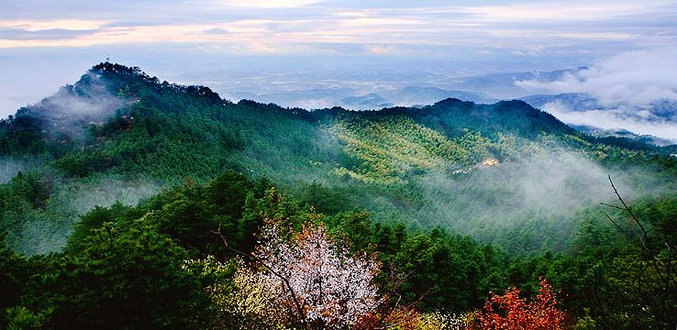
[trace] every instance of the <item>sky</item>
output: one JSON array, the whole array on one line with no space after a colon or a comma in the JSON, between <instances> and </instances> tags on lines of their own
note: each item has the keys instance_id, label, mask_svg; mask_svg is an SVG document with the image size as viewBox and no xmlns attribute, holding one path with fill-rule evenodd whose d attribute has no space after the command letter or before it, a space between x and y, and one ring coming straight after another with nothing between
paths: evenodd
<instances>
[{"instance_id":1,"label":"sky","mask_svg":"<svg viewBox=\"0 0 677 330\"><path fill-rule=\"evenodd\" d=\"M228 98L296 91L340 90L358 94L410 85L463 88L464 77L516 72L547 71L587 66L586 70L568 75L557 81L517 80L509 91L484 90L499 98L517 97L521 94L579 92L590 93L608 105L620 100L641 107L660 99L677 99L677 1L654 0L650 1L443 1L409 0L359 1L288 0L204 0L162 1L156 0L78 1L0 0L0 117L5 117L21 106L39 101L67 83L73 83L94 64L106 60L139 67L151 75L173 82L208 85Z\"/></svg>"}]
</instances>

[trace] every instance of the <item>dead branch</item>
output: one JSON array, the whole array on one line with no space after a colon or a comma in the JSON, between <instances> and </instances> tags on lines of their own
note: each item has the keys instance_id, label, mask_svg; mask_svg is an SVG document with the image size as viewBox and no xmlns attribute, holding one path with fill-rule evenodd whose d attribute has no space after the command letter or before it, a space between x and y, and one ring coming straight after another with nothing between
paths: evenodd
<instances>
[{"instance_id":1,"label":"dead branch","mask_svg":"<svg viewBox=\"0 0 677 330\"><path fill-rule=\"evenodd\" d=\"M608 179L611 185L617 198L621 202L622 207L601 203L604 205L622 210L626 212L641 231L641 235L639 239L645 257L649 263L651 263L658 276L661 281L664 288L668 287L677 288L677 284L671 274L672 267L670 261L666 265L655 253L648 234L653 228L647 231L645 227L635 215L628 204L627 204L618 191L610 175L608 175ZM621 228L609 215L605 214L610 221L614 224L619 231L630 238L633 238L623 230ZM668 251L670 251L670 246L666 243L668 247Z\"/></svg>"}]
</instances>

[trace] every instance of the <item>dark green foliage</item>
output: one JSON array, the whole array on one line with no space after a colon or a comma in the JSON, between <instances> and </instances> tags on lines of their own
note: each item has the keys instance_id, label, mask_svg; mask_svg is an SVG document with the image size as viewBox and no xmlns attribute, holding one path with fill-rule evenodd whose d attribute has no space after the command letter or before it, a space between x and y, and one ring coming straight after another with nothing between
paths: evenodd
<instances>
[{"instance_id":1,"label":"dark green foliage","mask_svg":"<svg viewBox=\"0 0 677 330\"><path fill-rule=\"evenodd\" d=\"M165 190L136 207L124 206L118 202L110 207L97 207L81 217L69 239L67 251L79 251L92 231L99 228L106 223L131 223L140 218L153 223L160 232L175 238L183 247L196 251L200 251L202 255L222 252L221 239L213 233L220 225L230 243L251 249L254 243L253 236L262 222L262 216L258 212L257 206L252 207L250 201L262 197L269 187L268 181L264 179L254 182L237 173L228 171L205 185L198 184L191 180L173 189ZM243 214L246 209L248 214Z\"/></svg>"},{"instance_id":2,"label":"dark green foliage","mask_svg":"<svg viewBox=\"0 0 677 330\"><path fill-rule=\"evenodd\" d=\"M127 222L138 218L143 215L143 211L132 207L126 206L117 201L116 203L109 207L96 206L87 213L81 216L79 222L75 224L73 232L69 237L65 251L75 253L84 249L87 243L87 239L92 233L92 231L103 227L105 223Z\"/></svg>"},{"instance_id":3,"label":"dark green foliage","mask_svg":"<svg viewBox=\"0 0 677 330\"><path fill-rule=\"evenodd\" d=\"M118 203L106 208L98 206L83 216L71 236L65 254L32 257L28 266L20 264L21 260L3 247L2 274L15 278L22 275L24 287L15 285L7 293L1 307L25 306L8 312L15 324L30 322L32 314L44 316L39 323L46 328L102 328L109 329L132 328L146 329L161 328L203 328L211 321L205 287L211 283L193 273L183 270L184 260L197 256L226 253L219 238L211 232L221 223L228 238L233 238L231 244L243 249L253 247L253 235L262 222L261 209L247 207L247 199L263 198L264 190L269 188L266 180L255 183L236 173L228 172L206 185L199 185L189 181L175 189L165 191L137 207L124 206ZM3 284L16 284L8 278ZM251 214L242 215L245 210Z\"/></svg>"},{"instance_id":4,"label":"dark green foliage","mask_svg":"<svg viewBox=\"0 0 677 330\"><path fill-rule=\"evenodd\" d=\"M0 312L0 327L5 327L8 322L7 315L4 313L6 309L16 305L22 293L22 286L28 278L29 272L27 267L29 265L25 259L15 254L7 245L5 241L6 233L0 233L0 293Z\"/></svg>"},{"instance_id":5,"label":"dark green foliage","mask_svg":"<svg viewBox=\"0 0 677 330\"><path fill-rule=\"evenodd\" d=\"M3 197L0 201L6 203L2 205L2 209L14 208L23 202L26 202L28 207L39 209L44 208L50 195L52 183L49 177L35 172L22 173L20 170L15 177L13 177L7 185L3 186Z\"/></svg>"},{"instance_id":6,"label":"dark green foliage","mask_svg":"<svg viewBox=\"0 0 677 330\"><path fill-rule=\"evenodd\" d=\"M560 291L561 303L573 316L584 316L581 322L612 325L616 328L664 327L674 309L675 292L662 290L651 282L634 282L635 278L655 279L656 274L640 266L643 259L636 248L599 220L583 222L577 235L578 250L555 254L549 252L527 258L517 258L493 246L480 244L470 238L451 234L441 229L426 231L407 229L404 225L373 222L367 212L357 211L322 217L280 197L265 179L254 182L237 173L229 172L208 183L201 184L188 180L177 188L166 190L135 207L118 204L106 208L98 207L83 216L70 239L65 253L23 259L3 248L0 274L6 283L10 283L2 302L6 317L2 322L16 324L36 324L43 327L164 328L205 328L216 318L204 290L216 281L223 284L224 278L205 278L185 269L183 260L211 254L223 257L232 256L212 232L220 225L225 238L236 249L250 251L255 243L254 236L266 215L284 219L289 226L298 230L308 221L323 222L334 237L352 251L376 253L382 266L377 281L390 303L413 304L424 310L466 311L481 307L488 291L499 292L511 285L518 285L526 295L535 295L539 277L546 276ZM636 213L659 225L652 233L657 248L675 233L662 231L673 221L676 202L672 198L636 206ZM591 220L601 215L593 212L586 215ZM662 260L667 261L675 256L664 255ZM22 286L12 285L20 281L27 284Z\"/></svg>"},{"instance_id":7,"label":"dark green foliage","mask_svg":"<svg viewBox=\"0 0 677 330\"><path fill-rule=\"evenodd\" d=\"M190 257L190 253L176 244L173 239L154 230L151 226L142 223L120 226L109 223L98 229L94 230L83 245L84 249L70 255L52 255L45 257L36 257L31 260L34 274L25 286L21 303L33 311L52 311L45 325L49 328L99 328L110 329L133 328L191 328L189 322L206 307L206 300L203 296L202 287L197 278L193 278L180 270L183 260Z\"/></svg>"},{"instance_id":8,"label":"dark green foliage","mask_svg":"<svg viewBox=\"0 0 677 330\"><path fill-rule=\"evenodd\" d=\"M301 205L306 204L315 207L320 212L326 214L335 214L342 211L347 211L351 205L349 198L347 198L346 193L339 188L332 188L326 187L314 180L311 184L304 188L305 191L303 195L298 198Z\"/></svg>"},{"instance_id":9,"label":"dark green foliage","mask_svg":"<svg viewBox=\"0 0 677 330\"><path fill-rule=\"evenodd\" d=\"M50 115L50 98L0 122L0 154L23 165L9 181L0 185L0 232L9 231L0 241L0 325L33 328L206 328L214 325L205 289L224 278L205 278L185 269L185 260L213 255L222 261L235 256L213 232L219 228L230 246L247 252L255 249L257 233L266 216L283 219L284 224L299 231L306 221L324 222L335 239L352 252L376 253L382 266L377 281L389 304L412 304L424 310L468 311L482 306L487 293L518 285L524 294L535 296L540 275L561 291L561 303L581 325L614 328L674 328L676 289L660 283L666 275L651 265L653 259L677 269L674 244L677 239L677 159L668 156L675 148L660 148L625 139L595 138L578 133L548 114L515 100L483 105L449 99L421 108L390 108L379 111L351 112L338 108L310 112L248 101L228 102L205 86L177 86L146 75L138 69L102 62L73 86L67 86L53 97L75 97L84 102L106 99L105 112L73 117ZM609 201L606 173L619 177L637 216L649 229L654 258L649 260L637 240L641 233L625 213L597 205ZM620 234L604 213L610 213L629 237ZM272 181L290 196L280 200ZM10 248L32 257L19 256Z\"/></svg>"},{"instance_id":10,"label":"dark green foliage","mask_svg":"<svg viewBox=\"0 0 677 330\"><path fill-rule=\"evenodd\" d=\"M584 317L582 322L593 322L602 328L621 329L658 329L675 327L674 314L677 310L677 276L675 269L677 262L677 254L674 250L674 229L663 230L658 224L674 222L676 201L673 197L650 202L636 203L631 209L645 226L654 226L649 235L650 240L657 262L643 251L637 226L624 211L606 208L581 215L587 218L580 226L572 249L566 253L553 254L549 253L513 262L508 271L510 283L523 283L527 291L533 293L538 286L537 277L544 276L561 290L561 304L573 315ZM615 228L602 212L609 214L621 228ZM632 234L630 239L619 230Z\"/></svg>"},{"instance_id":11,"label":"dark green foliage","mask_svg":"<svg viewBox=\"0 0 677 330\"><path fill-rule=\"evenodd\" d=\"M382 264L382 272L378 280L393 302L398 301L403 304L417 303L418 307L426 311L445 310L462 311L480 307L484 301L485 293L491 290L499 290L505 286L503 268L505 264L505 255L489 245L482 245L467 237L450 234L438 228L428 232L409 232L401 225L374 223L369 219L369 214L364 212L353 212L340 214L326 219L335 236L348 243L353 250L376 252Z\"/></svg>"},{"instance_id":12,"label":"dark green foliage","mask_svg":"<svg viewBox=\"0 0 677 330\"><path fill-rule=\"evenodd\" d=\"M650 194L661 194L672 191L677 168L674 160L666 159L662 149L627 146L581 135L548 114L519 101L507 101L485 106L450 98L420 109L397 107L376 111L352 112L337 108L311 112L244 100L237 103L226 101L205 86L179 86L148 76L139 69L110 63L102 63L94 67L73 86L68 86L35 106L23 108L13 117L0 123L0 154L40 158L45 163L36 170L48 184L39 195L29 196L32 207L3 207L0 228L10 231L8 242L21 251L30 254L58 250L80 215L93 206L81 207L73 204L89 185L103 184L110 177L140 185L150 182L156 187L172 187L189 177L201 183L215 178L229 168L255 178L268 176L299 199L300 203L315 206L321 213L332 214L357 208L370 210L377 221L404 221L407 226L442 227L486 241L493 241L511 250L563 249L577 222L569 217L570 211L588 206L564 205L552 212L545 211L550 205L523 205L523 196L512 191L515 186L523 186L521 169L525 164L559 162L556 155L566 153L600 162L610 170L621 171L623 176L637 177L635 187L639 196L655 184L634 172L639 167L660 184L661 189ZM59 107L60 98L75 98L99 111L73 114ZM191 218L196 205L178 204L171 206L175 211ZM566 233L555 238L533 235L532 226L544 226L547 232ZM496 177L515 177L507 190L494 185ZM481 163L492 158L504 165L495 169L485 169ZM41 227L42 237L38 244L32 243L35 227ZM109 205L123 194L110 192ZM573 183L561 186L571 191L580 188ZM449 189L457 190L456 194L439 193ZM119 191L125 189L123 184L113 185ZM145 189L140 198L151 194Z\"/></svg>"}]
</instances>

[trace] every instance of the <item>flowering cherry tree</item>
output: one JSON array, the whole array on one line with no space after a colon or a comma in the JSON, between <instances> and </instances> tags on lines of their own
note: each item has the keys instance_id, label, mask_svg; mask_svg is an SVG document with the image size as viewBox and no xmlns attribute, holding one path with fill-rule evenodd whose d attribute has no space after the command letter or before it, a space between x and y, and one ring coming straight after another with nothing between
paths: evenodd
<instances>
[{"instance_id":1,"label":"flowering cherry tree","mask_svg":"<svg viewBox=\"0 0 677 330\"><path fill-rule=\"evenodd\" d=\"M288 310L302 313L299 318L311 324L329 328L342 328L355 322L359 316L369 313L376 309L381 301L372 280L378 270L378 264L375 260L375 256L359 255L350 255L348 251L342 248L328 236L326 229L321 225L309 224L304 226L302 232L286 237L290 232L281 229L279 224L271 220L267 222L260 235L260 243L254 256L265 264L260 275L271 281L286 281L285 285L277 286L278 291L274 298L276 303L285 306L289 306Z\"/></svg>"}]
</instances>

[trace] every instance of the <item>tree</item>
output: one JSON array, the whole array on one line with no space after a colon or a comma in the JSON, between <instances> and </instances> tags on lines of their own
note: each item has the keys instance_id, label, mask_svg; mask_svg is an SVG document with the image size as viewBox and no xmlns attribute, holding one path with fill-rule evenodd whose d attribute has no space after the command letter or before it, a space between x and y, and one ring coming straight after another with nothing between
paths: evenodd
<instances>
[{"instance_id":1,"label":"tree","mask_svg":"<svg viewBox=\"0 0 677 330\"><path fill-rule=\"evenodd\" d=\"M301 230L294 230L294 225L283 213L273 212L274 218L266 216L264 225L258 237L259 243L254 253L243 252L230 245L219 229L216 233L220 235L226 247L252 261L254 272L238 271L240 278L235 278L241 287L235 289L234 296L239 295L251 300L260 302L261 297L268 297L269 303L279 308L284 317L275 317L285 326L313 328L343 328L355 323L359 317L375 311L382 301L373 280L379 269L375 254L351 253L342 242L331 239L323 224L314 224L322 217L311 211L301 222ZM279 197L276 204L281 205Z\"/></svg>"},{"instance_id":2,"label":"tree","mask_svg":"<svg viewBox=\"0 0 677 330\"><path fill-rule=\"evenodd\" d=\"M311 224L304 225L302 232L292 236L291 240L285 240L283 231L275 222L269 222L263 230L261 237L262 242L256 253L261 260L265 260L268 267L287 279L290 285L290 290L281 290L274 298L279 304L286 305L291 303L293 294L302 306L303 317L311 324L332 328L340 328L355 322L359 316L374 311L381 301L377 293L377 289L372 281L379 268L374 255L369 256L357 254L350 256L347 250L330 239L324 226ZM262 276L269 277L271 282L277 276L263 272Z\"/></svg>"},{"instance_id":3,"label":"tree","mask_svg":"<svg viewBox=\"0 0 677 330\"><path fill-rule=\"evenodd\" d=\"M6 315L4 309L16 305L23 290L23 285L30 274L27 269L27 261L22 257L16 254L6 245L5 241L6 233L0 232L0 292L3 294L0 294L0 328L5 327L7 319L11 319L10 315Z\"/></svg>"},{"instance_id":4,"label":"tree","mask_svg":"<svg viewBox=\"0 0 677 330\"><path fill-rule=\"evenodd\" d=\"M561 329L565 314L556 307L557 302L555 294L550 285L543 278L540 283L540 292L533 301L529 302L524 298L519 297L520 290L514 287L507 290L504 295L493 295L486 300L483 310L477 313L478 327L480 329L533 330L557 330Z\"/></svg>"},{"instance_id":5,"label":"tree","mask_svg":"<svg viewBox=\"0 0 677 330\"><path fill-rule=\"evenodd\" d=\"M276 304L273 297L278 291L279 281L271 281L260 275L256 269L244 263L242 259L237 257L226 262L219 262L213 255L203 259L185 261L184 269L196 273L207 282L213 283L205 288L211 299L210 309L215 312L208 328L215 329L271 329L279 330L287 319L285 315L286 311L283 306Z\"/></svg>"},{"instance_id":6,"label":"tree","mask_svg":"<svg viewBox=\"0 0 677 330\"><path fill-rule=\"evenodd\" d=\"M34 274L25 285L21 302L35 316L50 316L45 322L46 328L149 329L204 329L203 322L209 319L205 314L208 298L203 289L204 285L197 276L181 269L184 260L190 257L191 253L177 244L172 238L160 233L150 224L136 222L126 227L108 223L92 231L92 235L85 240L82 251L76 254L52 254L31 259ZM31 316L19 310L15 310L14 317Z\"/></svg>"}]
</instances>

